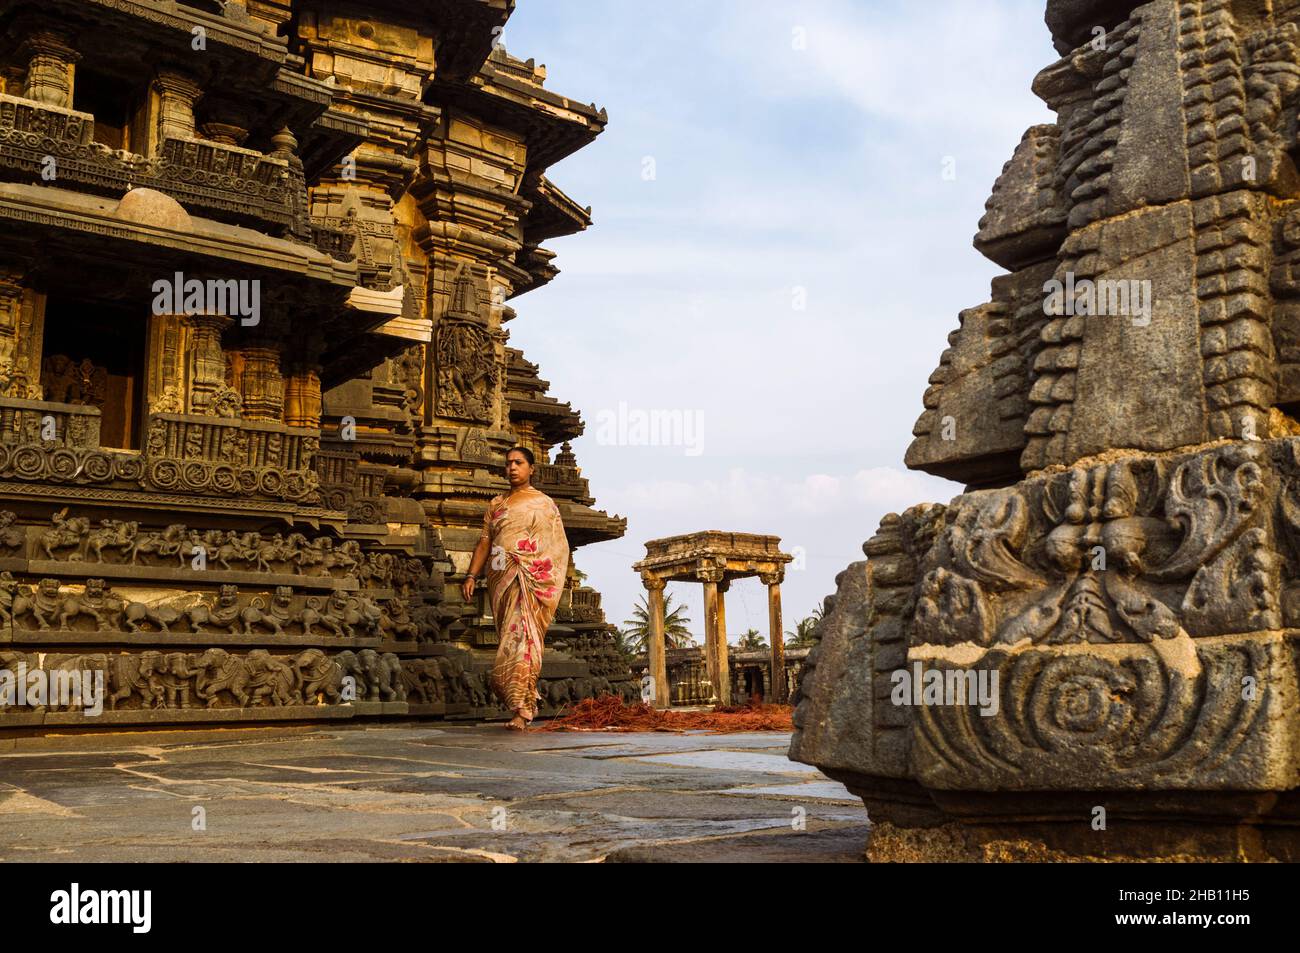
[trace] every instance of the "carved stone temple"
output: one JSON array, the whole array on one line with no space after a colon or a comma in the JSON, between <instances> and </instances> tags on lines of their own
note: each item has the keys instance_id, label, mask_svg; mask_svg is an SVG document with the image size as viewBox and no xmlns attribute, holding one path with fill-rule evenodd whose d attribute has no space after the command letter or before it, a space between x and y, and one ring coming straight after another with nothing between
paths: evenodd
<instances>
[{"instance_id":1,"label":"carved stone temple","mask_svg":"<svg viewBox=\"0 0 1300 953\"><path fill-rule=\"evenodd\" d=\"M545 241L586 229L591 216L548 179L548 168L596 139L606 113L545 88L545 68L509 55L499 41L513 0L0 0L0 693L36 672L105 679L103 715L50 698L0 706L0 732L67 731L104 725L419 716L478 719L502 716L486 685L496 637L487 604L464 605L458 593L489 499L505 490L504 451L521 443L538 454L537 486L558 501L572 548L623 535L626 521L598 510L569 446L585 425L508 338L514 299L558 275ZM594 592L571 569L542 670L545 711L601 692L639 694Z\"/></svg>"},{"instance_id":2,"label":"carved stone temple","mask_svg":"<svg viewBox=\"0 0 1300 953\"><path fill-rule=\"evenodd\" d=\"M842 572L799 689L791 758L816 765L861 796L875 824L868 852L873 859L1032 859L1069 856L1300 860L1300 714L1296 648L1300 625L1300 152L1300 4L1292 0L1050 0L1046 18L1061 59L1042 70L1032 87L1057 115L1056 123L1029 128L995 185L974 245L1002 268L988 302L964 312L930 381L907 464L968 485L957 499L886 517L859 561ZM952 698L922 685L969 691Z\"/></svg>"}]
</instances>

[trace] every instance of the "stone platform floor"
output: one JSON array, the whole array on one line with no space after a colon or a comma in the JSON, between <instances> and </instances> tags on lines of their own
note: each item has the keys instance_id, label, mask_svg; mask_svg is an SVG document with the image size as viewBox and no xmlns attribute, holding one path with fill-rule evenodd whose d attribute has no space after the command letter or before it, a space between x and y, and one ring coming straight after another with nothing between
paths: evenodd
<instances>
[{"instance_id":1,"label":"stone platform floor","mask_svg":"<svg viewBox=\"0 0 1300 953\"><path fill-rule=\"evenodd\" d=\"M498 725L409 724L372 726L247 728L213 731L69 736L0 741L0 861L173 862L381 861L558 862L862 862L867 832L866 810L843 786L787 758L788 734L508 732Z\"/></svg>"}]
</instances>

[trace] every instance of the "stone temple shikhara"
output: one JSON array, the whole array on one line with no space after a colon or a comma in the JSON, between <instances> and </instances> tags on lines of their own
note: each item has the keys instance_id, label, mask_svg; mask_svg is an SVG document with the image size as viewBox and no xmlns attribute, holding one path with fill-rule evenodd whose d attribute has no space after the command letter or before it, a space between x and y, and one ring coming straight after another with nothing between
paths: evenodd
<instances>
[{"instance_id":1,"label":"stone temple shikhara","mask_svg":"<svg viewBox=\"0 0 1300 953\"><path fill-rule=\"evenodd\" d=\"M361 715L501 716L485 680L496 640L488 607L457 595L489 500L507 487L501 468L506 448L521 443L539 455L535 484L558 501L572 548L622 535L626 522L597 510L568 444L584 424L507 338L513 298L557 276L544 241L586 229L591 216L548 179L547 168L591 142L605 126L605 112L544 88L545 68L509 56L500 39L514 3L503 0L193 0L2 0L0 21L0 673L86 673L106 681L105 711L93 725L348 718ZM609 690L633 698L639 690L615 649L598 597L570 571L540 685L551 707ZM0 730L92 725L75 704L10 702L0 710Z\"/></svg>"},{"instance_id":2,"label":"stone temple shikhara","mask_svg":"<svg viewBox=\"0 0 1300 953\"><path fill-rule=\"evenodd\" d=\"M1300 152L1300 4L1289 0L1051 0L1046 18L1061 59L1042 70L1032 88L1059 117L1026 133L993 189L974 244L1008 273L993 282L991 301L965 312L930 381L906 464L968 484L964 496L887 517L864 549L869 558L842 573L800 691L791 756L842 780L864 800L874 821L871 856L1010 859L1068 855L1295 859L1300 709L1295 634L1300 625ZM971 689L967 703L922 691L925 684ZM981 709L977 685L996 703Z\"/></svg>"}]
</instances>

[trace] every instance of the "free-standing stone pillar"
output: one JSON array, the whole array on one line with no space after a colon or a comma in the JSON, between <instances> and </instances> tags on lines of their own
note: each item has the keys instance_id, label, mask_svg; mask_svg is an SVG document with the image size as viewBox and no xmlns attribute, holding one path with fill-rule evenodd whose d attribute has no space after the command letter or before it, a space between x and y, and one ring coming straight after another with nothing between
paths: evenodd
<instances>
[{"instance_id":1,"label":"free-standing stone pillar","mask_svg":"<svg viewBox=\"0 0 1300 953\"><path fill-rule=\"evenodd\" d=\"M705 580L703 584L704 593L705 630L704 644L708 678L710 683L710 703L716 703L721 697L720 680L723 676L719 668L717 655L718 593L716 581Z\"/></svg>"},{"instance_id":2,"label":"free-standing stone pillar","mask_svg":"<svg viewBox=\"0 0 1300 953\"><path fill-rule=\"evenodd\" d=\"M666 663L664 590L666 583L662 580L646 577L642 578L648 593L647 604L649 624L647 652L654 693L653 704L655 708L670 708L669 690Z\"/></svg>"},{"instance_id":3,"label":"free-standing stone pillar","mask_svg":"<svg viewBox=\"0 0 1300 953\"><path fill-rule=\"evenodd\" d=\"M284 379L280 369L280 352L276 347L247 347L242 349L243 371L240 380L244 418L252 420L281 421L284 409Z\"/></svg>"},{"instance_id":4,"label":"free-standing stone pillar","mask_svg":"<svg viewBox=\"0 0 1300 953\"><path fill-rule=\"evenodd\" d=\"M43 392L40 380L44 330L45 295L36 293L24 286L24 276L16 271L0 271L0 396L42 400Z\"/></svg>"},{"instance_id":5,"label":"free-standing stone pillar","mask_svg":"<svg viewBox=\"0 0 1300 953\"><path fill-rule=\"evenodd\" d=\"M732 682L729 661L729 650L726 621L725 606L725 595L729 588L729 580L724 579L718 583L716 645L715 654L718 664L722 682L726 687L725 693L720 693L720 704L729 704L734 693L731 689Z\"/></svg>"},{"instance_id":6,"label":"free-standing stone pillar","mask_svg":"<svg viewBox=\"0 0 1300 953\"><path fill-rule=\"evenodd\" d=\"M186 409L189 343L191 327L184 314L152 314L149 321L146 383L146 405L149 413L184 413Z\"/></svg>"},{"instance_id":7,"label":"free-standing stone pillar","mask_svg":"<svg viewBox=\"0 0 1300 953\"><path fill-rule=\"evenodd\" d=\"M285 377L284 385L284 423L289 426L313 429L319 429L322 408L321 384L318 372L313 369L299 370Z\"/></svg>"},{"instance_id":8,"label":"free-standing stone pillar","mask_svg":"<svg viewBox=\"0 0 1300 953\"><path fill-rule=\"evenodd\" d=\"M730 673L725 628L725 608L720 589L725 583L721 572L710 572L703 575L705 611L705 647L710 681L712 685L711 703L725 705L730 703Z\"/></svg>"},{"instance_id":9,"label":"free-standing stone pillar","mask_svg":"<svg viewBox=\"0 0 1300 953\"><path fill-rule=\"evenodd\" d=\"M783 704L787 701L786 682L784 671L784 654L780 584L783 578L782 574L765 574L760 574L760 580L768 586L769 628L770 635L771 665L770 675L773 694L772 703Z\"/></svg>"}]
</instances>

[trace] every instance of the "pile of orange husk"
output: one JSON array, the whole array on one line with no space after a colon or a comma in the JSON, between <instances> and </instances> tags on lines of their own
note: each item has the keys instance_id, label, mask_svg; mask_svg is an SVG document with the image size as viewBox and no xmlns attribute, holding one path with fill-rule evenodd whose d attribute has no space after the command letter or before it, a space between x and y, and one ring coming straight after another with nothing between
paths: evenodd
<instances>
[{"instance_id":1,"label":"pile of orange husk","mask_svg":"<svg viewBox=\"0 0 1300 953\"><path fill-rule=\"evenodd\" d=\"M570 709L563 709L557 717L537 726L536 731L567 731L678 732L701 730L721 733L762 731L789 732L793 730L791 705L751 704L743 706L716 707L709 711L685 711L657 710L643 703L627 704L613 695L604 695L594 699L585 699Z\"/></svg>"}]
</instances>

